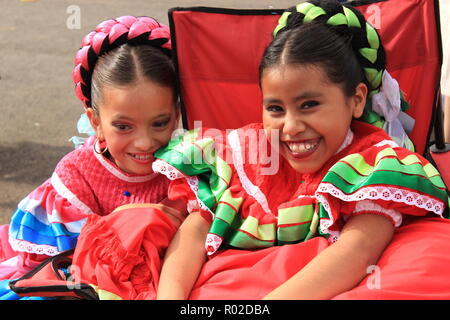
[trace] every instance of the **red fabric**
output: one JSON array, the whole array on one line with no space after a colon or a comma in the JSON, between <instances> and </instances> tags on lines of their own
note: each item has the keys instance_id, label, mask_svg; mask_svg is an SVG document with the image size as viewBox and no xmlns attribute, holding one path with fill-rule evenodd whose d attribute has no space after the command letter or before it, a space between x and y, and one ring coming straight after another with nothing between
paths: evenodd
<instances>
[{"instance_id":1,"label":"red fabric","mask_svg":"<svg viewBox=\"0 0 450 320\"><path fill-rule=\"evenodd\" d=\"M114 212L107 216L102 217L95 215L90 215L79 237L73 260L75 281L94 285L101 289L117 295L124 299L155 299L161 265L164 252L173 236L176 229L167 214L155 208L143 207L135 207Z\"/></svg>"},{"instance_id":2,"label":"red fabric","mask_svg":"<svg viewBox=\"0 0 450 320\"><path fill-rule=\"evenodd\" d=\"M316 238L309 241L292 245L287 245L258 250L235 250L231 249L222 251L206 262L189 298L193 300L237 300L260 299L287 280L308 263L320 252L328 246L328 241L324 238Z\"/></svg>"},{"instance_id":3,"label":"red fabric","mask_svg":"<svg viewBox=\"0 0 450 320\"><path fill-rule=\"evenodd\" d=\"M276 26L279 15L238 15L185 11L173 11L173 17L175 28L176 46L182 90L182 97L187 111L188 125L191 130L196 120L202 120L202 126L223 129L241 127L249 123L261 122L261 96L258 84L258 68L265 47L270 42L272 29ZM435 90L439 80L439 60L433 2L428 0L391 0L364 6L359 8L369 21L379 30L387 55L387 69L398 81L412 107L408 112L416 119L416 125L410 136L415 144L418 153L424 153L427 135L430 124Z\"/></svg>"},{"instance_id":4,"label":"red fabric","mask_svg":"<svg viewBox=\"0 0 450 320\"><path fill-rule=\"evenodd\" d=\"M354 289L336 296L334 299L397 299L401 300L412 299L450 299L450 277L448 273L448 267L450 263L450 221L446 219L433 218L415 220L398 229L391 243L386 249L377 263L379 269L368 276Z\"/></svg>"},{"instance_id":5,"label":"red fabric","mask_svg":"<svg viewBox=\"0 0 450 320\"><path fill-rule=\"evenodd\" d=\"M81 275L84 282L96 284L103 289L116 294L125 299L154 299L158 281L162 254L174 229L169 223L161 211L153 209L147 212L132 209L128 209L105 217L92 216L97 220L86 225L92 227L85 230L79 240L84 242L80 247L85 249L74 256L74 264L82 269ZM422 218L413 220L396 230L393 239L384 252L376 265L378 269L363 280L356 288L338 295L333 299L450 299L450 278L447 271L450 260L450 220L437 218ZM250 299L260 299L285 281L303 267L330 244L323 238L315 238L307 242L258 250L226 250L219 253L205 264L191 294L190 299L212 300L217 299L243 300ZM102 239L113 235L106 246ZM121 247L131 250L126 254Z\"/></svg>"},{"instance_id":6,"label":"red fabric","mask_svg":"<svg viewBox=\"0 0 450 320\"><path fill-rule=\"evenodd\" d=\"M450 221L438 218L416 219L410 223L399 228L396 232L391 243L384 252L378 262L376 271L368 270L368 275L356 288L338 295L334 299L344 300L349 299L450 299L450 278L448 274L448 266L450 262ZM241 300L262 298L307 264L316 255L329 246L324 238L315 238L307 242L255 251L239 250L227 250L220 253L206 263L189 299L236 299Z\"/></svg>"}]
</instances>

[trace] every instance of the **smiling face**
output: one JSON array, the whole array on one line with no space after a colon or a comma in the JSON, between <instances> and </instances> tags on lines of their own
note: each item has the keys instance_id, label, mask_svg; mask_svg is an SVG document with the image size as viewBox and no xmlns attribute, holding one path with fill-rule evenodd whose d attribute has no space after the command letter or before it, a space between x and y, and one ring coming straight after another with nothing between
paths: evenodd
<instances>
[{"instance_id":1,"label":"smiling face","mask_svg":"<svg viewBox=\"0 0 450 320\"><path fill-rule=\"evenodd\" d=\"M283 65L265 69L261 75L261 87L263 99L263 126L270 140L270 130L279 130L279 149L281 154L298 173L311 173L318 170L336 153L346 137L352 118L361 116L365 105L365 99L367 92L367 87L362 83L357 86L355 94L350 97L345 96L341 86L330 82L321 67L310 65Z\"/></svg>"},{"instance_id":2,"label":"smiling face","mask_svg":"<svg viewBox=\"0 0 450 320\"><path fill-rule=\"evenodd\" d=\"M150 81L141 79L134 84L116 88L106 87L102 88L102 100L99 106L99 116L92 109L88 109L88 116L100 142L105 140L113 162L124 172L143 175L152 173L151 165L154 159L153 155L156 150L166 145L170 139L173 131L177 125L179 114L175 107L173 90Z\"/></svg>"}]
</instances>

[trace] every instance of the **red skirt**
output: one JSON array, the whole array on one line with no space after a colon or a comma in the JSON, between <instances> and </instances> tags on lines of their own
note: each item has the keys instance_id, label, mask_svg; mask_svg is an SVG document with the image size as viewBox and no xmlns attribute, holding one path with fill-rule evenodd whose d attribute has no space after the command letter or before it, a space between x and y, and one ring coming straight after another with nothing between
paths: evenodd
<instances>
[{"instance_id":1,"label":"red skirt","mask_svg":"<svg viewBox=\"0 0 450 320\"><path fill-rule=\"evenodd\" d=\"M93 284L124 299L155 299L163 255L176 229L164 213L156 209L146 209L138 208L122 210L105 217L90 217L80 236L73 263L80 269L81 282ZM354 289L337 295L334 299L450 299L450 276L447 269L450 263L450 220L438 218L417 218L397 229L392 240L380 258L376 266L371 266L365 279ZM315 238L306 242L252 251L230 249L221 251L205 264L193 289L190 299L210 300L214 299L235 300L260 299L284 282L301 269L318 254L329 246L328 241L323 238Z\"/></svg>"},{"instance_id":2,"label":"red skirt","mask_svg":"<svg viewBox=\"0 0 450 320\"><path fill-rule=\"evenodd\" d=\"M450 263L450 220L438 218L417 218L396 230L393 239L384 252L375 266L370 266L367 270L367 275L359 285L351 290L338 295L333 299L344 300L364 300L381 299L385 300L428 299L450 299L450 275L447 270ZM303 243L270 248L256 251L238 250L225 250L207 262L202 271L191 295L190 299L260 299L284 282L301 269L318 254L328 246L327 240L323 238L316 238Z\"/></svg>"},{"instance_id":3,"label":"red skirt","mask_svg":"<svg viewBox=\"0 0 450 320\"><path fill-rule=\"evenodd\" d=\"M150 207L139 206L116 211L106 216L91 215L82 229L73 258L72 271L75 280L95 286L101 298L103 292L108 294L102 298L111 298L110 292L122 299L132 300L155 299L162 262L165 251L176 231L176 227L166 213L158 209Z\"/></svg>"}]
</instances>

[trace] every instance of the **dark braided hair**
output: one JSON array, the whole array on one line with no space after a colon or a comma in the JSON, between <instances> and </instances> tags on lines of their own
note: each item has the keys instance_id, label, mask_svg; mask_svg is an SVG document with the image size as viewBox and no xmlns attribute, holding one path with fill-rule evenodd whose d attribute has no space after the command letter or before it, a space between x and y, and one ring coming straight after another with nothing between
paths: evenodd
<instances>
[{"instance_id":1,"label":"dark braided hair","mask_svg":"<svg viewBox=\"0 0 450 320\"><path fill-rule=\"evenodd\" d=\"M101 23L91 32L83 38L81 46L75 57L75 66L73 70L73 80L75 84L77 97L81 100L86 108L94 108L97 112L96 107L101 100L101 90L103 86L119 86L132 84L141 78L147 79L174 89L174 98L177 99L177 89L175 72L171 58L171 48L169 27L161 24L154 19L149 17L122 16L116 19L111 19Z\"/></svg>"},{"instance_id":2,"label":"dark braided hair","mask_svg":"<svg viewBox=\"0 0 450 320\"><path fill-rule=\"evenodd\" d=\"M102 102L102 89L105 87L119 87L132 84L143 79L149 80L164 87L173 88L175 102L177 99L175 70L171 59L158 48L146 45L134 45L124 44L99 58L92 74L91 87L91 107L98 113L98 107Z\"/></svg>"},{"instance_id":3,"label":"dark braided hair","mask_svg":"<svg viewBox=\"0 0 450 320\"><path fill-rule=\"evenodd\" d=\"M386 65L386 55L376 30L368 24L363 16L357 9L343 5L335 0L311 0L287 9L280 18L278 25L274 31L274 39L265 51L260 66L259 75L260 79L265 69L275 67L281 63L292 64L309 64L321 66L331 82L341 85L347 96L353 95L358 84L362 82L368 86L370 96L378 92L381 84L382 75ZM374 114L366 105L365 113Z\"/></svg>"}]
</instances>

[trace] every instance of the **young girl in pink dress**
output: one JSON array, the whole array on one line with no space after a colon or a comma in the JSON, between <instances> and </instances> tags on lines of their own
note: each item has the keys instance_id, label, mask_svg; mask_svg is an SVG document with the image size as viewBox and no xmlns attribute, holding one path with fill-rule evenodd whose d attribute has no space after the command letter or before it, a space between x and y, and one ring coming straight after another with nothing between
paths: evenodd
<instances>
[{"instance_id":1,"label":"young girl in pink dress","mask_svg":"<svg viewBox=\"0 0 450 320\"><path fill-rule=\"evenodd\" d=\"M178 123L179 115L175 73L171 57L171 47L169 29L152 18L124 16L116 19L104 21L83 39L80 50L76 54L73 75L78 98L83 102L90 124L95 131L95 136L90 137L83 145L65 156L57 165L51 177L21 201L9 224L0 227L0 279L15 279L34 267L44 259L75 247L80 231L87 219L108 215L118 207L131 204L155 204L145 206L156 207L152 216L160 216L160 242L166 247L181 218L178 211L165 206L167 194L168 180L163 175L153 172L151 165L156 150L166 145Z\"/></svg>"},{"instance_id":2,"label":"young girl in pink dress","mask_svg":"<svg viewBox=\"0 0 450 320\"><path fill-rule=\"evenodd\" d=\"M445 186L436 169L421 156L401 147L381 129L364 121L371 118L383 121L374 111L377 104L385 107L388 102L399 108L404 104L397 84L385 69L385 53L377 32L356 9L344 6L333 0L311 0L289 9L282 15L274 32L274 39L265 52L260 68L263 116L261 124L253 124L225 133L204 128L192 131L158 152L153 168L172 179L171 196L183 199L189 203L190 214L179 228L166 253L158 289L158 299L279 299L386 298L449 297L449 276L443 281L417 281L421 276L407 280L413 266L436 258L424 255L416 260L417 252L429 250L429 243L446 244L443 240L449 229L448 217L448 199ZM381 270L382 284L373 290L364 290L362 295L344 295L366 279L371 270ZM276 173L266 170L274 164L267 162L267 150L279 153ZM383 94L389 88L396 88L397 99L389 102ZM442 222L417 217L426 215L437 216ZM437 231L433 238L422 230Z\"/></svg>"}]
</instances>

